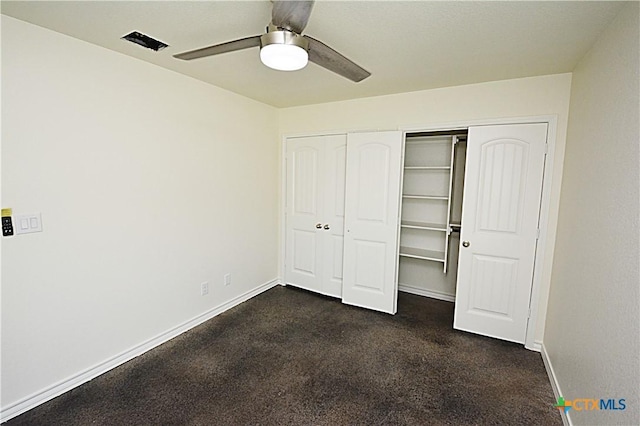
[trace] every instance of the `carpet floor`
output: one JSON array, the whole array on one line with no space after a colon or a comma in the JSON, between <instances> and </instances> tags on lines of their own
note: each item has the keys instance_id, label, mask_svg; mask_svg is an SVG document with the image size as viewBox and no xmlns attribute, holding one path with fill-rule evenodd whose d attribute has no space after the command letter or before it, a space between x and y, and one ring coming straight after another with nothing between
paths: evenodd
<instances>
[{"instance_id":1,"label":"carpet floor","mask_svg":"<svg viewBox=\"0 0 640 426\"><path fill-rule=\"evenodd\" d=\"M7 422L7 426L20 425L286 425L414 425L509 424L562 425L540 354L525 349L520 345L453 330L453 303L399 293L398 313L394 316L343 305L340 301L289 287L278 286L226 312L101 376Z\"/></svg>"}]
</instances>

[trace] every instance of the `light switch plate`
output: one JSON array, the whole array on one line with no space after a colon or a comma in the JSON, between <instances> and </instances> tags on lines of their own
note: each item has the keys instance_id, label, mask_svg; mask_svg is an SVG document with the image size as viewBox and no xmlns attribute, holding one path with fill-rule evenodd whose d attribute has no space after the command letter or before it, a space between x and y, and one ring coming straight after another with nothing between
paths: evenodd
<instances>
[{"instance_id":1,"label":"light switch plate","mask_svg":"<svg viewBox=\"0 0 640 426\"><path fill-rule=\"evenodd\" d=\"M38 232L42 232L42 222L40 212L35 214L20 215L14 216L14 230L15 234L22 234Z\"/></svg>"}]
</instances>

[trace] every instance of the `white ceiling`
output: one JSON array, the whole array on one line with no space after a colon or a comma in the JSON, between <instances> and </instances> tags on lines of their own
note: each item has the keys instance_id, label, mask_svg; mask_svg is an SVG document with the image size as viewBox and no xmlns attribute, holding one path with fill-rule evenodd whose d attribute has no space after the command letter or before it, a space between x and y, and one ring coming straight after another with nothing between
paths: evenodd
<instances>
[{"instance_id":1,"label":"white ceiling","mask_svg":"<svg viewBox=\"0 0 640 426\"><path fill-rule=\"evenodd\" d=\"M358 84L311 63L302 71L279 73L260 64L258 48L190 61L174 60L173 54L239 38L262 34L271 17L271 2L265 1L2 1L0 6L2 13L166 68L278 107L284 107L530 76L570 72L622 6L621 2L563 1L553 2L413 1L317 1L304 33L319 39L370 71L372 76ZM169 44L169 48L156 52L119 39L134 29Z\"/></svg>"}]
</instances>

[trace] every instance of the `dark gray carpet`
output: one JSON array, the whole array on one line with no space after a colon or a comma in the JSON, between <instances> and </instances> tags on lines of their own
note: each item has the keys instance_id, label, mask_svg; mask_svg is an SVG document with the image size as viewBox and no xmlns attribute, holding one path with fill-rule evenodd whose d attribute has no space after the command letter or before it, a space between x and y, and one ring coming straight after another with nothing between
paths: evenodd
<instances>
[{"instance_id":1,"label":"dark gray carpet","mask_svg":"<svg viewBox=\"0 0 640 426\"><path fill-rule=\"evenodd\" d=\"M540 355L519 345L452 330L453 304L403 293L399 295L398 314L394 316L342 305L339 301L288 287L276 287L149 352L55 399L9 421L7 425L126 425L171 424L182 425L293 424L297 425L468 424L562 424Z\"/></svg>"}]
</instances>

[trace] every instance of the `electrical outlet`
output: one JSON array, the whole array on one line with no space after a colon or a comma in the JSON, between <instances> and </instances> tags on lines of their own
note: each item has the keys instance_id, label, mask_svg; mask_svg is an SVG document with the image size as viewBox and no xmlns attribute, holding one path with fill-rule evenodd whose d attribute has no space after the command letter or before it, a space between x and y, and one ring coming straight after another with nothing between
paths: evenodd
<instances>
[{"instance_id":1,"label":"electrical outlet","mask_svg":"<svg viewBox=\"0 0 640 426\"><path fill-rule=\"evenodd\" d=\"M208 282L205 282L201 283L201 295L204 296L208 294L209 292L209 284Z\"/></svg>"},{"instance_id":2,"label":"electrical outlet","mask_svg":"<svg viewBox=\"0 0 640 426\"><path fill-rule=\"evenodd\" d=\"M231 275L230 273L226 273L224 277L224 284L225 286L229 286L231 283Z\"/></svg>"}]
</instances>

